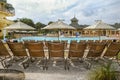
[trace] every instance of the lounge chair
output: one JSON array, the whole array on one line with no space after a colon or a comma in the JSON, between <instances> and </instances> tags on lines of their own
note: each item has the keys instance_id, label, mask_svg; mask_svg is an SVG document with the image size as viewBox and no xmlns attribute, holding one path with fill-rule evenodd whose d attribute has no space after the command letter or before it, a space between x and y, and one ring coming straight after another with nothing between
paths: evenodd
<instances>
[{"instance_id":1,"label":"lounge chair","mask_svg":"<svg viewBox=\"0 0 120 80\"><path fill-rule=\"evenodd\" d=\"M13 57L14 62L15 61L18 61L23 59L23 61L19 64L21 67L21 64L23 68L26 69L29 65L28 60L29 62L29 57L27 51L26 53L26 49L23 43L19 43L9 42L7 43L9 47L13 54L14 59Z\"/></svg>"},{"instance_id":2,"label":"lounge chair","mask_svg":"<svg viewBox=\"0 0 120 80\"><path fill-rule=\"evenodd\" d=\"M57 64L58 60L60 63L61 61L64 62L64 67L66 71L67 67L67 59L65 59L64 54L65 56L64 51L64 44L62 42L58 43L50 42L48 45L49 59L48 63L49 62L51 62L52 60L54 68L56 66L57 68Z\"/></svg>"},{"instance_id":3,"label":"lounge chair","mask_svg":"<svg viewBox=\"0 0 120 80\"><path fill-rule=\"evenodd\" d=\"M41 66L44 68L42 69L46 69L46 64L47 58L45 56L44 50L44 46L43 42L35 42L33 43L28 43L27 49L28 49L31 61L32 61L32 58L38 58L39 60L37 64L43 63L42 64Z\"/></svg>"},{"instance_id":4,"label":"lounge chair","mask_svg":"<svg viewBox=\"0 0 120 80\"><path fill-rule=\"evenodd\" d=\"M103 58L107 59L106 58L109 60L113 60L116 59L118 62L118 54L120 51L120 43L118 42L111 42L107 48L105 54L104 52Z\"/></svg>"},{"instance_id":5,"label":"lounge chair","mask_svg":"<svg viewBox=\"0 0 120 80\"><path fill-rule=\"evenodd\" d=\"M88 52L87 57L86 55L87 60L89 60L87 68L90 69L92 65L93 64L89 62L92 60L96 60L100 59L103 52L105 48L105 45L107 44L100 42L102 43L98 43L94 42L95 43L92 43Z\"/></svg>"},{"instance_id":6,"label":"lounge chair","mask_svg":"<svg viewBox=\"0 0 120 80\"><path fill-rule=\"evenodd\" d=\"M11 64L6 63L7 58L8 59L12 59L12 57L9 53L3 42L0 40L0 61L2 65L4 68L9 68L7 67Z\"/></svg>"},{"instance_id":7,"label":"lounge chair","mask_svg":"<svg viewBox=\"0 0 120 80\"><path fill-rule=\"evenodd\" d=\"M68 54L68 58L71 60L69 61L71 65L74 66L74 65L72 65L72 64L74 64L74 62L76 62L76 61L80 61L80 59L83 59L84 53L86 48L86 43L78 42L77 43L72 42L70 43L69 54ZM72 62L73 62L73 63ZM72 64L71 64L72 63Z\"/></svg>"},{"instance_id":8,"label":"lounge chair","mask_svg":"<svg viewBox=\"0 0 120 80\"><path fill-rule=\"evenodd\" d=\"M99 43L93 42L95 43L92 43L88 53L87 58L90 57L95 58L100 57L105 47L105 44L103 43Z\"/></svg>"}]
</instances>

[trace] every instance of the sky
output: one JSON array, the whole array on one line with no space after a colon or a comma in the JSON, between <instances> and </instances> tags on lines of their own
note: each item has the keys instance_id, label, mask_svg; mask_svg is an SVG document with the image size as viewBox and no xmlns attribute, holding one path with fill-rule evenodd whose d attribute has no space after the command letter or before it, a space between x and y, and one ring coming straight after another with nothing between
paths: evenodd
<instances>
[{"instance_id":1,"label":"sky","mask_svg":"<svg viewBox=\"0 0 120 80\"><path fill-rule=\"evenodd\" d=\"M45 24L46 24L50 21L58 21L56 20L60 19L64 20L65 23L70 24L71 21L70 21L74 16L79 20L79 24L82 25L86 24L91 25L89 24L94 24L95 20L101 20L109 24L113 24L117 22L117 23L120 22L120 0L7 0L8 3L12 4L15 9L15 16L11 17L8 18L12 20L19 18L28 18L32 19L35 23L37 22L41 22Z\"/></svg>"}]
</instances>

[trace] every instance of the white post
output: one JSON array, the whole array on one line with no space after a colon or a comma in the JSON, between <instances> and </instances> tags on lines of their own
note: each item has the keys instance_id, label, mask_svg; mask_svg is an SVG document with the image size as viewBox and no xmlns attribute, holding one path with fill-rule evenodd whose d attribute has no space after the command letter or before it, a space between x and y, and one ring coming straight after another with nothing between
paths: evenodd
<instances>
[{"instance_id":1,"label":"white post","mask_svg":"<svg viewBox=\"0 0 120 80\"><path fill-rule=\"evenodd\" d=\"M5 42L6 38L6 29L1 30L3 31L3 39Z\"/></svg>"}]
</instances>

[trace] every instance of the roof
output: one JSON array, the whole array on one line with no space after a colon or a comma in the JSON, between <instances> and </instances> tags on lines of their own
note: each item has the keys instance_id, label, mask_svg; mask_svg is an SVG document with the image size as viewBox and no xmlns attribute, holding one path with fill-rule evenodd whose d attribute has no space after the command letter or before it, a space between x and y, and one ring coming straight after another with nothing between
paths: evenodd
<instances>
[{"instance_id":1,"label":"roof","mask_svg":"<svg viewBox=\"0 0 120 80\"><path fill-rule=\"evenodd\" d=\"M78 20L75 16L70 20L73 21L78 21Z\"/></svg>"},{"instance_id":2,"label":"roof","mask_svg":"<svg viewBox=\"0 0 120 80\"><path fill-rule=\"evenodd\" d=\"M115 29L115 28L105 23L100 20L97 20L95 24L92 25L85 28L83 29Z\"/></svg>"},{"instance_id":3,"label":"roof","mask_svg":"<svg viewBox=\"0 0 120 80\"><path fill-rule=\"evenodd\" d=\"M41 29L76 29L74 27L67 25L69 24L64 23L60 20L59 20L55 22L54 22L49 25L48 25L45 27Z\"/></svg>"},{"instance_id":4,"label":"roof","mask_svg":"<svg viewBox=\"0 0 120 80\"><path fill-rule=\"evenodd\" d=\"M19 21L20 22L17 22L11 25L4 28L4 29L11 30L32 30L36 29L24 23Z\"/></svg>"}]
</instances>

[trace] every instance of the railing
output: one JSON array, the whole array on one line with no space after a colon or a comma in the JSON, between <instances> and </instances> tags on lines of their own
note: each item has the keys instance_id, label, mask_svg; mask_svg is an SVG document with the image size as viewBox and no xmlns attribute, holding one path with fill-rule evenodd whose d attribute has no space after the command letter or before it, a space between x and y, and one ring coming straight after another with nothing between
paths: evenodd
<instances>
[{"instance_id":1,"label":"railing","mask_svg":"<svg viewBox=\"0 0 120 80\"><path fill-rule=\"evenodd\" d=\"M14 15L15 14L15 10L13 9L14 10L4 9L0 9L0 11L6 12Z\"/></svg>"},{"instance_id":2,"label":"railing","mask_svg":"<svg viewBox=\"0 0 120 80\"><path fill-rule=\"evenodd\" d=\"M0 11L6 12L14 15L15 14L15 10L13 6L12 5L7 3L6 6L0 8Z\"/></svg>"}]
</instances>

